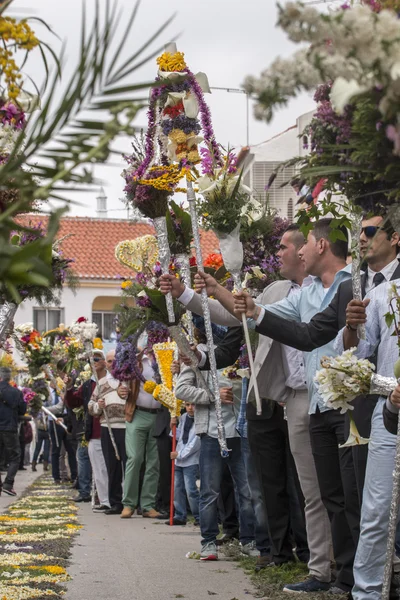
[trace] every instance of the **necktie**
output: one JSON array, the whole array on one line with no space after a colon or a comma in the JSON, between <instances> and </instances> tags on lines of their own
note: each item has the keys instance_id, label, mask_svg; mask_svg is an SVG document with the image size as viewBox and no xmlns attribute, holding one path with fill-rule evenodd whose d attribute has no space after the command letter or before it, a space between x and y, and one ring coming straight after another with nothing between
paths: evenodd
<instances>
[{"instance_id":1,"label":"necktie","mask_svg":"<svg viewBox=\"0 0 400 600\"><path fill-rule=\"evenodd\" d=\"M380 273L376 273L373 278L373 286L376 287L386 280L384 275L383 274L379 272Z\"/></svg>"}]
</instances>

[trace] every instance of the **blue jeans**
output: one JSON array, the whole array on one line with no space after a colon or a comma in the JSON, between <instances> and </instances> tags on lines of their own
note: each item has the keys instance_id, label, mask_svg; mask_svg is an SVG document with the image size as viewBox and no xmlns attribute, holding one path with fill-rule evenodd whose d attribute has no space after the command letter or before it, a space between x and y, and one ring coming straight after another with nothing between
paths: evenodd
<instances>
[{"instance_id":1,"label":"blue jeans","mask_svg":"<svg viewBox=\"0 0 400 600\"><path fill-rule=\"evenodd\" d=\"M254 515L254 530L256 546L259 551L261 556L265 556L271 554L271 546L267 515L260 484L258 476L251 453L247 437L241 437L241 448L249 487Z\"/></svg>"},{"instance_id":2,"label":"blue jeans","mask_svg":"<svg viewBox=\"0 0 400 600\"><path fill-rule=\"evenodd\" d=\"M47 431L38 429L37 433L38 435L33 457L33 462L37 462L39 457L40 452L44 443L43 458L44 462L49 462L50 440L49 432Z\"/></svg>"},{"instance_id":3,"label":"blue jeans","mask_svg":"<svg viewBox=\"0 0 400 600\"><path fill-rule=\"evenodd\" d=\"M383 422L383 406L386 400L379 399L372 417L372 423L368 453L367 465L361 513L360 537L354 562L354 587L352 593L354 600L380 600L381 596L386 553L389 517L393 484L393 472L395 463L396 443L396 436L387 431Z\"/></svg>"},{"instance_id":4,"label":"blue jeans","mask_svg":"<svg viewBox=\"0 0 400 600\"><path fill-rule=\"evenodd\" d=\"M92 470L87 446L83 446L79 442L77 450L78 476L78 488L80 496L86 498L91 496L91 488Z\"/></svg>"},{"instance_id":5,"label":"blue jeans","mask_svg":"<svg viewBox=\"0 0 400 600\"><path fill-rule=\"evenodd\" d=\"M199 476L199 465L192 465L184 467L175 466L174 489L174 500L175 518L182 521L186 521L187 517L187 499L188 499L191 512L196 522L199 522L199 491L197 487L196 482Z\"/></svg>"},{"instance_id":6,"label":"blue jeans","mask_svg":"<svg viewBox=\"0 0 400 600\"><path fill-rule=\"evenodd\" d=\"M200 479L201 483L199 507L200 513L200 525L203 544L215 541L219 532L217 502L220 491L223 467L223 461L227 461L233 480L239 506L239 525L240 529L239 538L242 544L246 544L254 540L254 516L244 462L241 450L241 441L239 437L226 439L227 445L230 450L228 458L222 459L218 439L203 434L201 438L200 463Z\"/></svg>"}]
</instances>

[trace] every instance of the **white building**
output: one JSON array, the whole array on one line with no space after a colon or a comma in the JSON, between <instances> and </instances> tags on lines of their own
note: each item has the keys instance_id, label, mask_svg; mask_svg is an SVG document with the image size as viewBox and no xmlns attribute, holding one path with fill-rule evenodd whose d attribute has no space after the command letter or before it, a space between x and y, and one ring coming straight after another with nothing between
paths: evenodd
<instances>
[{"instance_id":1,"label":"white building","mask_svg":"<svg viewBox=\"0 0 400 600\"><path fill-rule=\"evenodd\" d=\"M256 192L258 198L265 201L268 196L271 207L276 208L282 217L293 219L297 199L296 194L290 185L281 187L283 183L290 181L296 175L295 167L289 167L281 170L269 190L266 189L271 175L280 164L297 156L304 156L308 152L304 147L306 140L303 139L302 133L311 120L314 110L299 117L294 125L283 132L262 143L247 148L244 163L244 182Z\"/></svg>"}]
</instances>

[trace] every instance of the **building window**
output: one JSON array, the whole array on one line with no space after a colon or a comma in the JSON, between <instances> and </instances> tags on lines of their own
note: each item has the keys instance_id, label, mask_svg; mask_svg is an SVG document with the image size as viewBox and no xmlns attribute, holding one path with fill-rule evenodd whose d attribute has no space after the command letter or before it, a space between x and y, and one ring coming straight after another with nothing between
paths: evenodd
<instances>
[{"instance_id":1,"label":"building window","mask_svg":"<svg viewBox=\"0 0 400 600\"><path fill-rule=\"evenodd\" d=\"M92 321L97 324L98 328L98 334L103 340L108 341L112 339L115 335L115 331L116 321L115 323L116 316L114 312L108 311L92 311Z\"/></svg>"},{"instance_id":2,"label":"building window","mask_svg":"<svg viewBox=\"0 0 400 600\"><path fill-rule=\"evenodd\" d=\"M288 202L287 211L287 217L288 219L292 224L293 220L293 211L294 213L293 206L293 200L291 197Z\"/></svg>"},{"instance_id":3,"label":"building window","mask_svg":"<svg viewBox=\"0 0 400 600\"><path fill-rule=\"evenodd\" d=\"M34 328L38 331L42 333L49 330L57 328L63 320L63 308L47 308L41 307L39 308L33 308L33 320Z\"/></svg>"}]
</instances>

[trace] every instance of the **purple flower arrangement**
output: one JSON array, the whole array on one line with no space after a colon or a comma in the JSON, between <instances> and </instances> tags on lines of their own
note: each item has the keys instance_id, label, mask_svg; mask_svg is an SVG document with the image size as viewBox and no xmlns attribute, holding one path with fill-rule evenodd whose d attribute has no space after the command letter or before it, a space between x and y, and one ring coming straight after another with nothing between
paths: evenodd
<instances>
[{"instance_id":1,"label":"purple flower arrangement","mask_svg":"<svg viewBox=\"0 0 400 600\"><path fill-rule=\"evenodd\" d=\"M126 382L136 380L145 381L140 368L138 357L137 344L140 334L138 331L137 333L117 342L115 357L111 372L113 377L118 380Z\"/></svg>"}]
</instances>

